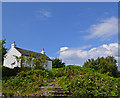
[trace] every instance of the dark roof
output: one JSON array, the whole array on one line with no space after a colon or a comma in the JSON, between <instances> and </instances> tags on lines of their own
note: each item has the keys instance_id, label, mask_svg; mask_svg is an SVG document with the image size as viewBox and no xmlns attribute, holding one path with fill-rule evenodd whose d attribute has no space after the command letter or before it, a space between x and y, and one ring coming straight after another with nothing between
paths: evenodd
<instances>
[{"instance_id":1,"label":"dark roof","mask_svg":"<svg viewBox=\"0 0 120 98\"><path fill-rule=\"evenodd\" d=\"M16 47L14 48L17 49L22 55L29 56L31 54L35 54L34 57L38 57L42 55L45 56L47 55L41 53L40 53L28 50ZM47 60L53 61L48 57L48 56L47 56Z\"/></svg>"}]
</instances>

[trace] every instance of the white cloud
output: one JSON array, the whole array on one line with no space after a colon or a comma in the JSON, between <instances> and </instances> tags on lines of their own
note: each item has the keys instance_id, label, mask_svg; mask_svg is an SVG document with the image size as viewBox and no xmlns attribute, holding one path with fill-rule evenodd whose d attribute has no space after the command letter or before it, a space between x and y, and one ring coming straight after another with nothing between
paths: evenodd
<instances>
[{"instance_id":1,"label":"white cloud","mask_svg":"<svg viewBox=\"0 0 120 98\"><path fill-rule=\"evenodd\" d=\"M113 35L117 34L118 32L118 19L115 17L110 17L112 18L108 18L104 20L101 20L99 24L95 24L90 26L90 28L86 31L90 34L86 36L85 35L85 39L100 38L104 39L102 38L107 39Z\"/></svg>"},{"instance_id":2,"label":"white cloud","mask_svg":"<svg viewBox=\"0 0 120 98\"><path fill-rule=\"evenodd\" d=\"M118 43L110 43L112 44L107 44L109 45L105 44L98 47L95 47L87 51L85 51L80 49L72 48L68 48L67 46L67 50L66 50L61 51L60 49L59 54L60 52L59 58L60 58L65 62L67 63L65 64L74 64L78 65L78 64L82 66L84 62L88 59L92 58L96 59L98 57L114 56L116 59L118 56Z\"/></svg>"},{"instance_id":3,"label":"white cloud","mask_svg":"<svg viewBox=\"0 0 120 98\"><path fill-rule=\"evenodd\" d=\"M64 51L68 49L68 47L62 47L61 49L60 47L60 52Z\"/></svg>"},{"instance_id":4,"label":"white cloud","mask_svg":"<svg viewBox=\"0 0 120 98\"><path fill-rule=\"evenodd\" d=\"M36 17L39 18L48 18L52 17L52 15L50 11L43 9L39 9L41 10L37 10L36 13Z\"/></svg>"}]
</instances>

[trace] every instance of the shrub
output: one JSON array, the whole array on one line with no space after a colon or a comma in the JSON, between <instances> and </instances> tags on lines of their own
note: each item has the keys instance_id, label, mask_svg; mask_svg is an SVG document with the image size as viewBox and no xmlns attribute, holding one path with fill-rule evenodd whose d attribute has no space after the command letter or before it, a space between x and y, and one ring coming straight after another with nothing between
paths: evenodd
<instances>
[{"instance_id":1,"label":"shrub","mask_svg":"<svg viewBox=\"0 0 120 98\"><path fill-rule=\"evenodd\" d=\"M58 68L65 67L65 63L64 62L63 63L61 59L57 58L56 58L52 60L52 68Z\"/></svg>"},{"instance_id":2,"label":"shrub","mask_svg":"<svg viewBox=\"0 0 120 98\"><path fill-rule=\"evenodd\" d=\"M9 97L13 96L13 92L9 91L11 92L8 92L8 96L11 96Z\"/></svg>"},{"instance_id":3,"label":"shrub","mask_svg":"<svg viewBox=\"0 0 120 98\"><path fill-rule=\"evenodd\" d=\"M96 60L92 59L88 59L84 64L83 67L91 68L94 69L99 72L103 74L107 74L107 75L115 77L119 77L118 73L119 75L119 71L117 69L117 64L116 66L117 61L115 60L113 56L109 56L105 58L103 57L99 58L99 56Z\"/></svg>"},{"instance_id":4,"label":"shrub","mask_svg":"<svg viewBox=\"0 0 120 98\"><path fill-rule=\"evenodd\" d=\"M61 69L64 74L64 76L61 76L58 81L59 85L61 85L64 89L65 90L69 91L69 93L73 96L83 96L87 97L90 96L88 97L97 96L118 96L120 91L119 92L120 87L118 85L118 79L120 78L115 78L103 75L103 74L98 73L93 70L93 73L91 69L91 72L90 69L86 68L84 68L77 66L68 66L64 68L62 69L64 70Z\"/></svg>"},{"instance_id":5,"label":"shrub","mask_svg":"<svg viewBox=\"0 0 120 98\"><path fill-rule=\"evenodd\" d=\"M35 93L38 89L39 91L39 87L46 85L48 84L42 81L47 79L48 79L48 80L53 78L53 72L51 71L39 69L28 69L26 70L21 71L15 76L9 77L9 80L8 78L4 78L3 82L2 80L3 92L6 93L7 93L8 89L9 91L13 91L13 94L17 93L15 92L17 91L21 94L31 93ZM11 92L10 93L11 95Z\"/></svg>"},{"instance_id":6,"label":"shrub","mask_svg":"<svg viewBox=\"0 0 120 98\"><path fill-rule=\"evenodd\" d=\"M49 81L47 80L52 80L56 79L59 85L60 86L66 91L64 92L72 96L92 97L95 96L119 96L120 94L120 83L119 85L120 78L116 78L105 75L107 74L102 74L95 71L95 69L71 65L70 65L62 68L53 68L53 69L49 71L50 70L33 69L29 69L22 71L21 71L15 76L10 77L3 80L2 83L3 89L2 89L5 94L7 93L8 95L8 91L12 91L14 95L17 93L17 95L22 94L29 95L27 94L32 94L37 92L41 86L45 86L48 85ZM54 82L53 80L52 82Z\"/></svg>"}]
</instances>

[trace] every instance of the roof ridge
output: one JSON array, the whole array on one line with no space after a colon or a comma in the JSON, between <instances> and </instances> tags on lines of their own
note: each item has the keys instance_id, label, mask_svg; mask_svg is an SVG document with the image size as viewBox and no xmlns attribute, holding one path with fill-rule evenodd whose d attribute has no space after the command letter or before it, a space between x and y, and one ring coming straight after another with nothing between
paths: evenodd
<instances>
[{"instance_id":1,"label":"roof ridge","mask_svg":"<svg viewBox=\"0 0 120 98\"><path fill-rule=\"evenodd\" d=\"M29 50L23 49L18 47L14 47L23 55L29 56L30 54L35 53L35 55L33 56L38 57L42 55L43 55L47 56L47 59L50 60L52 60L45 54L41 54L43 53L36 52Z\"/></svg>"},{"instance_id":2,"label":"roof ridge","mask_svg":"<svg viewBox=\"0 0 120 98\"><path fill-rule=\"evenodd\" d=\"M17 47L14 48L17 48L28 51L34 52L30 50L25 49ZM34 53L38 53L43 54L39 52L36 52Z\"/></svg>"}]
</instances>

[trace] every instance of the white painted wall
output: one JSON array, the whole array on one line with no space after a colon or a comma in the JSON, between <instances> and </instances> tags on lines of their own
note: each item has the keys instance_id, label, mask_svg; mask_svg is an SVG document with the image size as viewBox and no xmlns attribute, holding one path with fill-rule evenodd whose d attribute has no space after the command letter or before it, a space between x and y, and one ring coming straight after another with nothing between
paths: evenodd
<instances>
[{"instance_id":1,"label":"white painted wall","mask_svg":"<svg viewBox=\"0 0 120 98\"><path fill-rule=\"evenodd\" d=\"M48 70L52 70L52 61L47 61L47 68Z\"/></svg>"},{"instance_id":2,"label":"white painted wall","mask_svg":"<svg viewBox=\"0 0 120 98\"><path fill-rule=\"evenodd\" d=\"M52 70L52 61L49 61L47 60L45 65L44 66L45 69Z\"/></svg>"},{"instance_id":3,"label":"white painted wall","mask_svg":"<svg viewBox=\"0 0 120 98\"><path fill-rule=\"evenodd\" d=\"M11 47L11 49L5 54L3 66L10 67L8 68L20 67L20 61L19 64L14 56L15 55L19 57L22 55L13 47ZM10 65L13 63L16 63L14 65Z\"/></svg>"}]
</instances>

